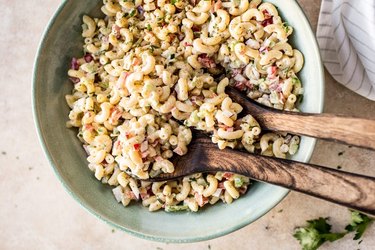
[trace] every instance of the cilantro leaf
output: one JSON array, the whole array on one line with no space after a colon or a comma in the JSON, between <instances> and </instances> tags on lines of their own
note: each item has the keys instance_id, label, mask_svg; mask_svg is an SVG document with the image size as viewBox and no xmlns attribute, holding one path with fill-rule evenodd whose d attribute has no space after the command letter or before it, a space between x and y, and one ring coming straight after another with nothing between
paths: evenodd
<instances>
[{"instance_id":1,"label":"cilantro leaf","mask_svg":"<svg viewBox=\"0 0 375 250\"><path fill-rule=\"evenodd\" d=\"M287 22L283 22L285 23L282 23L282 26L285 32L288 33L288 32L290 28L290 27Z\"/></svg>"},{"instance_id":2,"label":"cilantro leaf","mask_svg":"<svg viewBox=\"0 0 375 250\"><path fill-rule=\"evenodd\" d=\"M349 232L355 232L355 236L354 236L353 240L357 240L361 238L366 229L373 221L374 220L368 217L368 216L361 213L357 211L352 211L351 214L351 223L344 228Z\"/></svg>"},{"instance_id":3,"label":"cilantro leaf","mask_svg":"<svg viewBox=\"0 0 375 250\"><path fill-rule=\"evenodd\" d=\"M319 246L323 244L319 236L319 232L315 229L311 228L298 228L293 236L299 241L301 246L303 250L313 250L318 249Z\"/></svg>"},{"instance_id":4,"label":"cilantro leaf","mask_svg":"<svg viewBox=\"0 0 375 250\"><path fill-rule=\"evenodd\" d=\"M311 220L307 221L310 227L314 228L320 232L318 233L329 233L331 229L331 225L327 223L328 218L323 218L319 217L321 218L315 220Z\"/></svg>"},{"instance_id":5,"label":"cilantro leaf","mask_svg":"<svg viewBox=\"0 0 375 250\"><path fill-rule=\"evenodd\" d=\"M134 9L133 8L129 14L130 17L132 17L136 15L136 10Z\"/></svg>"},{"instance_id":6,"label":"cilantro leaf","mask_svg":"<svg viewBox=\"0 0 375 250\"><path fill-rule=\"evenodd\" d=\"M340 239L346 235L346 232L342 232L344 233L332 233L322 234L321 237L327 241L328 241L332 242L337 240Z\"/></svg>"},{"instance_id":7,"label":"cilantro leaf","mask_svg":"<svg viewBox=\"0 0 375 250\"><path fill-rule=\"evenodd\" d=\"M321 245L327 241L332 242L341 238L345 236L346 233L334 233L330 232L331 228L331 225L327 223L328 218L319 218L319 219L307 221L308 225L304 227L297 228L293 236L299 241L301 246L303 250L314 250L318 249Z\"/></svg>"}]
</instances>

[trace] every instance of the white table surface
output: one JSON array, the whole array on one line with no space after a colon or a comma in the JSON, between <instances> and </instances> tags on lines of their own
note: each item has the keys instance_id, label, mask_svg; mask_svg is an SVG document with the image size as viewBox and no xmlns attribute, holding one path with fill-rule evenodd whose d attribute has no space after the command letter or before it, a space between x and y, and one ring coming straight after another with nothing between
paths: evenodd
<instances>
[{"instance_id":1,"label":"white table surface","mask_svg":"<svg viewBox=\"0 0 375 250\"><path fill-rule=\"evenodd\" d=\"M209 241L183 245L158 243L139 239L110 227L87 212L67 194L55 176L44 155L38 141L34 127L31 106L31 81L33 62L36 51L43 29L61 1L57 0L42 1L0 0L0 82L0 108L1 112L0 131L0 249L190 249L300 249L298 243L292 236L295 226L304 225L306 220L329 216L334 230L342 230L350 218L348 209L293 192L268 214L249 226L223 237ZM375 176L375 152L319 141L311 162L335 167L339 165L345 170ZM330 76L326 74L326 97L325 112L360 116L370 118L375 118L375 103L367 100L349 91L334 81ZM320 249L375 249L375 226L373 225L365 234L363 241L359 246L352 238L352 234L336 242L326 244ZM299 0L315 29L318 16L320 0ZM344 152L340 157L338 152Z\"/></svg>"}]
</instances>

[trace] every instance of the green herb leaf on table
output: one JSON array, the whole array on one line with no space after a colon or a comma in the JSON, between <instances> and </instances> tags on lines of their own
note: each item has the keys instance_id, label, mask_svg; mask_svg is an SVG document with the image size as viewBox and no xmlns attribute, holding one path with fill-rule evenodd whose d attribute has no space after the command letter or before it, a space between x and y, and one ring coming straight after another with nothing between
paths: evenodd
<instances>
[{"instance_id":1,"label":"green herb leaf on table","mask_svg":"<svg viewBox=\"0 0 375 250\"><path fill-rule=\"evenodd\" d=\"M328 218L319 218L319 219L307 221L308 225L304 227L297 228L293 236L299 241L301 245L303 250L314 250L318 249L321 245L327 241L332 242L341 238L345 236L346 233L333 233L329 230L331 230L331 225L327 223Z\"/></svg>"},{"instance_id":2,"label":"green herb leaf on table","mask_svg":"<svg viewBox=\"0 0 375 250\"><path fill-rule=\"evenodd\" d=\"M354 237L353 240L357 240L361 238L366 229L373 221L374 220L370 218L366 215L360 213L356 211L352 211L351 214L351 223L344 228L349 232L356 232Z\"/></svg>"},{"instance_id":3,"label":"green herb leaf on table","mask_svg":"<svg viewBox=\"0 0 375 250\"><path fill-rule=\"evenodd\" d=\"M356 211L352 211L350 224L345 227L346 232L338 233L331 233L331 225L327 223L328 218L321 218L307 221L308 225L305 227L300 227L295 230L294 236L300 243L302 250L314 250L318 249L321 245L327 241L333 242L343 237L347 234L351 232L355 232L354 240L359 240L363 235L368 226L375 220L368 217L368 216ZM359 244L363 241L361 240L358 244Z\"/></svg>"}]
</instances>

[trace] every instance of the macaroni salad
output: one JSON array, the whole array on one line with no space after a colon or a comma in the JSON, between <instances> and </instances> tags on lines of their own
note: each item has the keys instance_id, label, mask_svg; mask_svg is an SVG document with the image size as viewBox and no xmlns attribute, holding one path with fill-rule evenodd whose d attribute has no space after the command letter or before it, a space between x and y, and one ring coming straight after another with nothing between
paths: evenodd
<instances>
[{"instance_id":1,"label":"macaroni salad","mask_svg":"<svg viewBox=\"0 0 375 250\"><path fill-rule=\"evenodd\" d=\"M260 0L199 1L171 0L104 0L101 10L105 14L104 18L83 17L84 57L73 58L68 75L75 85L72 94L65 97L70 109L68 127L75 127L79 129L78 135L88 155L88 166L101 182L113 186L114 197L126 207L132 200L140 201L151 211L162 209L166 211L197 210L207 204L214 204L220 200L230 203L245 193L250 183L247 177L231 173L197 174L174 181L151 183L146 180L162 173L172 173L175 167L170 160L172 156L186 154L192 138L192 130L202 130L212 134L212 141L221 149L228 147L283 158L297 153L300 137L279 133L262 133L258 122L250 115L241 118L242 107L224 92L228 84L244 92L251 98L262 104L278 109L294 111L303 94L301 83L296 75L303 67L303 55L287 42L294 29L280 19L276 6Z\"/></svg>"}]
</instances>

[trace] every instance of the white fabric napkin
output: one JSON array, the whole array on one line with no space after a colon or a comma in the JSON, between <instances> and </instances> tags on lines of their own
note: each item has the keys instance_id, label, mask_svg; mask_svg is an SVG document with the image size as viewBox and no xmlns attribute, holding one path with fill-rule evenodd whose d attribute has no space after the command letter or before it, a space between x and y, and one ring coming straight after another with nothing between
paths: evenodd
<instances>
[{"instance_id":1,"label":"white fabric napkin","mask_svg":"<svg viewBox=\"0 0 375 250\"><path fill-rule=\"evenodd\" d=\"M317 37L323 61L325 66L334 79L341 83L348 88L369 99L375 100L375 0L322 0L317 32Z\"/></svg>"}]
</instances>

